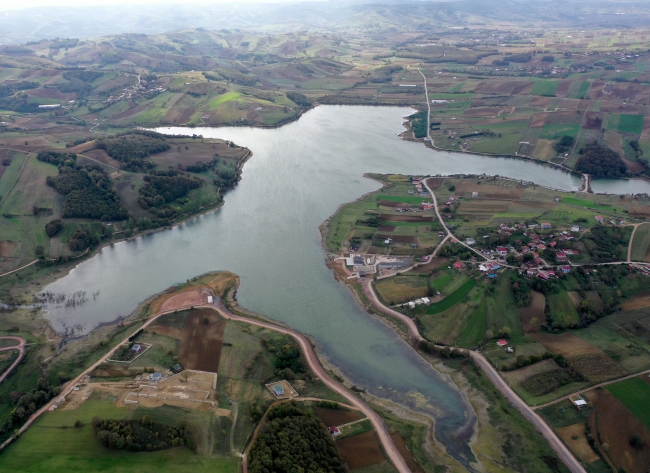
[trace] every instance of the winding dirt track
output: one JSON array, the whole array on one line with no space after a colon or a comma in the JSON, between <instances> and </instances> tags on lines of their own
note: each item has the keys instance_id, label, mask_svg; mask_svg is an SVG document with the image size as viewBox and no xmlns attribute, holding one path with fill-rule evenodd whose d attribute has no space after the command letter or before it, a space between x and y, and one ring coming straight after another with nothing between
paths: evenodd
<instances>
[{"instance_id":1,"label":"winding dirt track","mask_svg":"<svg viewBox=\"0 0 650 473\"><path fill-rule=\"evenodd\" d=\"M372 423L387 455L396 468L401 473L411 473L411 471L403 458L400 454L390 436L388 427L380 416L363 402L351 393L343 386L331 378L321 365L310 342L302 335L296 331L269 323L233 314L220 303L215 305L210 304L194 305L195 308L209 308L215 310L223 317L227 319L238 321L268 329L292 336L299 344L311 369L325 385L348 400L350 404L365 414ZM79 383L83 377L90 373L114 353L120 345L127 342L131 334L114 347L104 356L65 386L61 394L53 399L31 416L25 424L18 431L22 435L39 417L50 409L58 400L71 392L75 385ZM180 310L189 309L189 307L175 307L158 313L147 320L140 328L144 329L162 315ZM0 451L10 444L15 438L11 437L0 446ZM244 473L246 473L247 459L243 456Z\"/></svg>"},{"instance_id":2,"label":"winding dirt track","mask_svg":"<svg viewBox=\"0 0 650 473\"><path fill-rule=\"evenodd\" d=\"M325 385L348 400L352 406L364 413L372 423L387 455L396 468L401 473L411 473L411 471L403 458L400 454L390 436L388 427L380 416L363 402L351 393L343 386L331 378L321 365L310 342L301 334L293 330L257 320L235 315L220 303L216 305L203 305L202 307L214 308L224 318L243 322L272 330L292 336L300 345L311 370L316 374Z\"/></svg>"},{"instance_id":3,"label":"winding dirt track","mask_svg":"<svg viewBox=\"0 0 650 473\"><path fill-rule=\"evenodd\" d=\"M20 343L17 345L8 347L0 348L0 351L14 350L15 349L19 351L19 356L12 364L0 377L0 381L1 383L18 364L22 360L24 353L26 342L23 338L19 337L11 336L5 336L0 338L0 340L5 339L9 339L18 341Z\"/></svg>"}]
</instances>

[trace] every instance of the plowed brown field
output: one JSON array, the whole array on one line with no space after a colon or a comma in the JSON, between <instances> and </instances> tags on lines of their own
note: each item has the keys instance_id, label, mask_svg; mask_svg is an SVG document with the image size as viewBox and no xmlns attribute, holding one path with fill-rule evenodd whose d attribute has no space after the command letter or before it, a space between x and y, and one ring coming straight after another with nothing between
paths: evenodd
<instances>
[{"instance_id":1,"label":"plowed brown field","mask_svg":"<svg viewBox=\"0 0 650 473\"><path fill-rule=\"evenodd\" d=\"M179 358L184 367L190 369L216 373L218 371L224 331L226 322L210 309L198 309L190 311L185 325L179 347Z\"/></svg>"}]
</instances>

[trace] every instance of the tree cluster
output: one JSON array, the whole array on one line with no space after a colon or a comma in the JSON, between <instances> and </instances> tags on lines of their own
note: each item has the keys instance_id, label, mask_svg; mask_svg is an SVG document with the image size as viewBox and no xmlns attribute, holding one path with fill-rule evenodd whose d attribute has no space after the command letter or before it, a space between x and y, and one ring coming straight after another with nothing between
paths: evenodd
<instances>
[{"instance_id":1,"label":"tree cluster","mask_svg":"<svg viewBox=\"0 0 650 473\"><path fill-rule=\"evenodd\" d=\"M411 127L416 138L421 138L427 136L427 111L419 111L409 117L411 123Z\"/></svg>"},{"instance_id":2,"label":"tree cluster","mask_svg":"<svg viewBox=\"0 0 650 473\"><path fill-rule=\"evenodd\" d=\"M139 190L140 196L138 202L142 208L150 211L160 218L165 218L174 216L177 210L170 204L176 200L186 196L190 190L198 188L205 184L203 180L197 177L190 176L180 171L171 169L166 171L152 171L143 178L145 183Z\"/></svg>"},{"instance_id":3,"label":"tree cluster","mask_svg":"<svg viewBox=\"0 0 650 473\"><path fill-rule=\"evenodd\" d=\"M553 147L557 153L561 154L566 152L571 149L575 141L573 137L569 135L564 135L553 144Z\"/></svg>"},{"instance_id":4,"label":"tree cluster","mask_svg":"<svg viewBox=\"0 0 650 473\"><path fill-rule=\"evenodd\" d=\"M422 340L419 344L420 349L427 353L433 354L447 358L464 358L468 356L467 352L463 350L457 348L453 348L448 346L442 347L438 346L433 342Z\"/></svg>"},{"instance_id":5,"label":"tree cluster","mask_svg":"<svg viewBox=\"0 0 650 473\"><path fill-rule=\"evenodd\" d=\"M77 156L73 153L66 153L51 151L40 151L37 156L37 160L48 163L53 164L59 167L64 166L72 166L76 161Z\"/></svg>"},{"instance_id":6,"label":"tree cluster","mask_svg":"<svg viewBox=\"0 0 650 473\"><path fill-rule=\"evenodd\" d=\"M576 170L580 172L588 174L595 178L612 178L624 176L626 172L626 167L619 154L608 148L596 142L592 142L580 150L581 155L576 164Z\"/></svg>"},{"instance_id":7,"label":"tree cluster","mask_svg":"<svg viewBox=\"0 0 650 473\"><path fill-rule=\"evenodd\" d=\"M23 424L29 417L48 402L60 392L60 388L51 386L45 378L40 378L37 383L37 387L24 394L16 393L17 401L15 406L11 411L10 417L0 430L0 433L4 433L12 429L17 428Z\"/></svg>"},{"instance_id":8,"label":"tree cluster","mask_svg":"<svg viewBox=\"0 0 650 473\"><path fill-rule=\"evenodd\" d=\"M199 161L193 164L186 166L186 170L193 173L201 173L206 172L211 169L213 169L219 164L219 159L215 157L211 160L207 162L203 162Z\"/></svg>"},{"instance_id":9,"label":"tree cluster","mask_svg":"<svg viewBox=\"0 0 650 473\"><path fill-rule=\"evenodd\" d=\"M110 449L134 451L152 451L181 446L186 446L194 451L196 447L196 435L189 426L183 424L173 428L162 424L154 423L150 417L145 415L141 421L129 420L118 421L96 417L91 421L96 437L102 445Z\"/></svg>"},{"instance_id":10,"label":"tree cluster","mask_svg":"<svg viewBox=\"0 0 650 473\"><path fill-rule=\"evenodd\" d=\"M286 93L286 96L295 103L300 106L306 108L311 106L312 105L312 101L302 94L297 92L290 91Z\"/></svg>"},{"instance_id":11,"label":"tree cluster","mask_svg":"<svg viewBox=\"0 0 650 473\"><path fill-rule=\"evenodd\" d=\"M54 219L46 224L45 227L45 231L48 237L54 237L63 228L63 224L61 220L62 219Z\"/></svg>"},{"instance_id":12,"label":"tree cluster","mask_svg":"<svg viewBox=\"0 0 650 473\"><path fill-rule=\"evenodd\" d=\"M294 401L281 405L271 410L268 415L268 423L264 425L250 452L249 472L254 473L292 473L298 471L309 473L325 472L336 473L347 473L347 468L341 457L335 444L323 423L312 414L301 409Z\"/></svg>"},{"instance_id":13,"label":"tree cluster","mask_svg":"<svg viewBox=\"0 0 650 473\"><path fill-rule=\"evenodd\" d=\"M152 132L130 132L125 135L118 135L114 137L100 138L96 140L96 144L97 148L105 150L109 156L125 164L126 169L152 168L153 164L147 158L151 155L169 150L171 147L163 135Z\"/></svg>"},{"instance_id":14,"label":"tree cluster","mask_svg":"<svg viewBox=\"0 0 650 473\"><path fill-rule=\"evenodd\" d=\"M392 78L392 74L399 71L403 71L403 67L399 65L386 65L378 68L373 71L370 76L369 81L373 83L379 83L390 82Z\"/></svg>"},{"instance_id":15,"label":"tree cluster","mask_svg":"<svg viewBox=\"0 0 650 473\"><path fill-rule=\"evenodd\" d=\"M70 250L75 251L80 251L84 250L89 247L96 245L99 241L99 237L87 229L83 229L79 230L75 230L71 235L69 241L69 246Z\"/></svg>"},{"instance_id":16,"label":"tree cluster","mask_svg":"<svg viewBox=\"0 0 650 473\"><path fill-rule=\"evenodd\" d=\"M82 167L77 165L73 167L63 165L59 169L59 175L54 177L50 176L46 177L46 184L54 188L57 192L66 196L63 208L63 218L88 218L106 220L123 220L129 217L127 210L120 200L116 190L112 188L110 179L100 167Z\"/></svg>"}]
</instances>

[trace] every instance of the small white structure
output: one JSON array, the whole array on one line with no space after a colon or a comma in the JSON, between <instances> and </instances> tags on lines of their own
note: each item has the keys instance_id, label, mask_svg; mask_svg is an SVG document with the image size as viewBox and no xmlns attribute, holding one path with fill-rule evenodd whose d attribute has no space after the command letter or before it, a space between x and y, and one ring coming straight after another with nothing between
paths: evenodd
<instances>
[{"instance_id":1,"label":"small white structure","mask_svg":"<svg viewBox=\"0 0 650 473\"><path fill-rule=\"evenodd\" d=\"M430 299L427 297L423 297L421 298L423 303L429 305L430 303Z\"/></svg>"},{"instance_id":2,"label":"small white structure","mask_svg":"<svg viewBox=\"0 0 650 473\"><path fill-rule=\"evenodd\" d=\"M207 302L210 304L212 304L214 300L212 295L208 295L207 298Z\"/></svg>"},{"instance_id":3,"label":"small white structure","mask_svg":"<svg viewBox=\"0 0 650 473\"><path fill-rule=\"evenodd\" d=\"M415 307L415 303L413 301L409 301L411 302L407 302L409 303L407 304L410 309L414 309Z\"/></svg>"}]
</instances>

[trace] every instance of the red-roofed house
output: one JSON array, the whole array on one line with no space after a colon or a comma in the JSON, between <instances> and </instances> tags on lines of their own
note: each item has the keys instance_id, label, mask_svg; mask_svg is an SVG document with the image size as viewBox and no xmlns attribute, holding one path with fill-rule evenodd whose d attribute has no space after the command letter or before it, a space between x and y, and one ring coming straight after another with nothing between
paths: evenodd
<instances>
[{"instance_id":1,"label":"red-roofed house","mask_svg":"<svg viewBox=\"0 0 650 473\"><path fill-rule=\"evenodd\" d=\"M565 253L560 251L559 250L556 254L556 259L559 261L567 261L568 259Z\"/></svg>"},{"instance_id":2,"label":"red-roofed house","mask_svg":"<svg viewBox=\"0 0 650 473\"><path fill-rule=\"evenodd\" d=\"M497 253L501 256L505 256L509 253L508 252L507 248L503 247L497 247L496 249Z\"/></svg>"},{"instance_id":3,"label":"red-roofed house","mask_svg":"<svg viewBox=\"0 0 650 473\"><path fill-rule=\"evenodd\" d=\"M603 217L599 215L594 217L597 222L602 223L603 221Z\"/></svg>"},{"instance_id":4,"label":"red-roofed house","mask_svg":"<svg viewBox=\"0 0 650 473\"><path fill-rule=\"evenodd\" d=\"M458 261L453 264L453 266L454 268L459 269L459 270L464 268L466 266L464 262L460 261Z\"/></svg>"}]
</instances>

